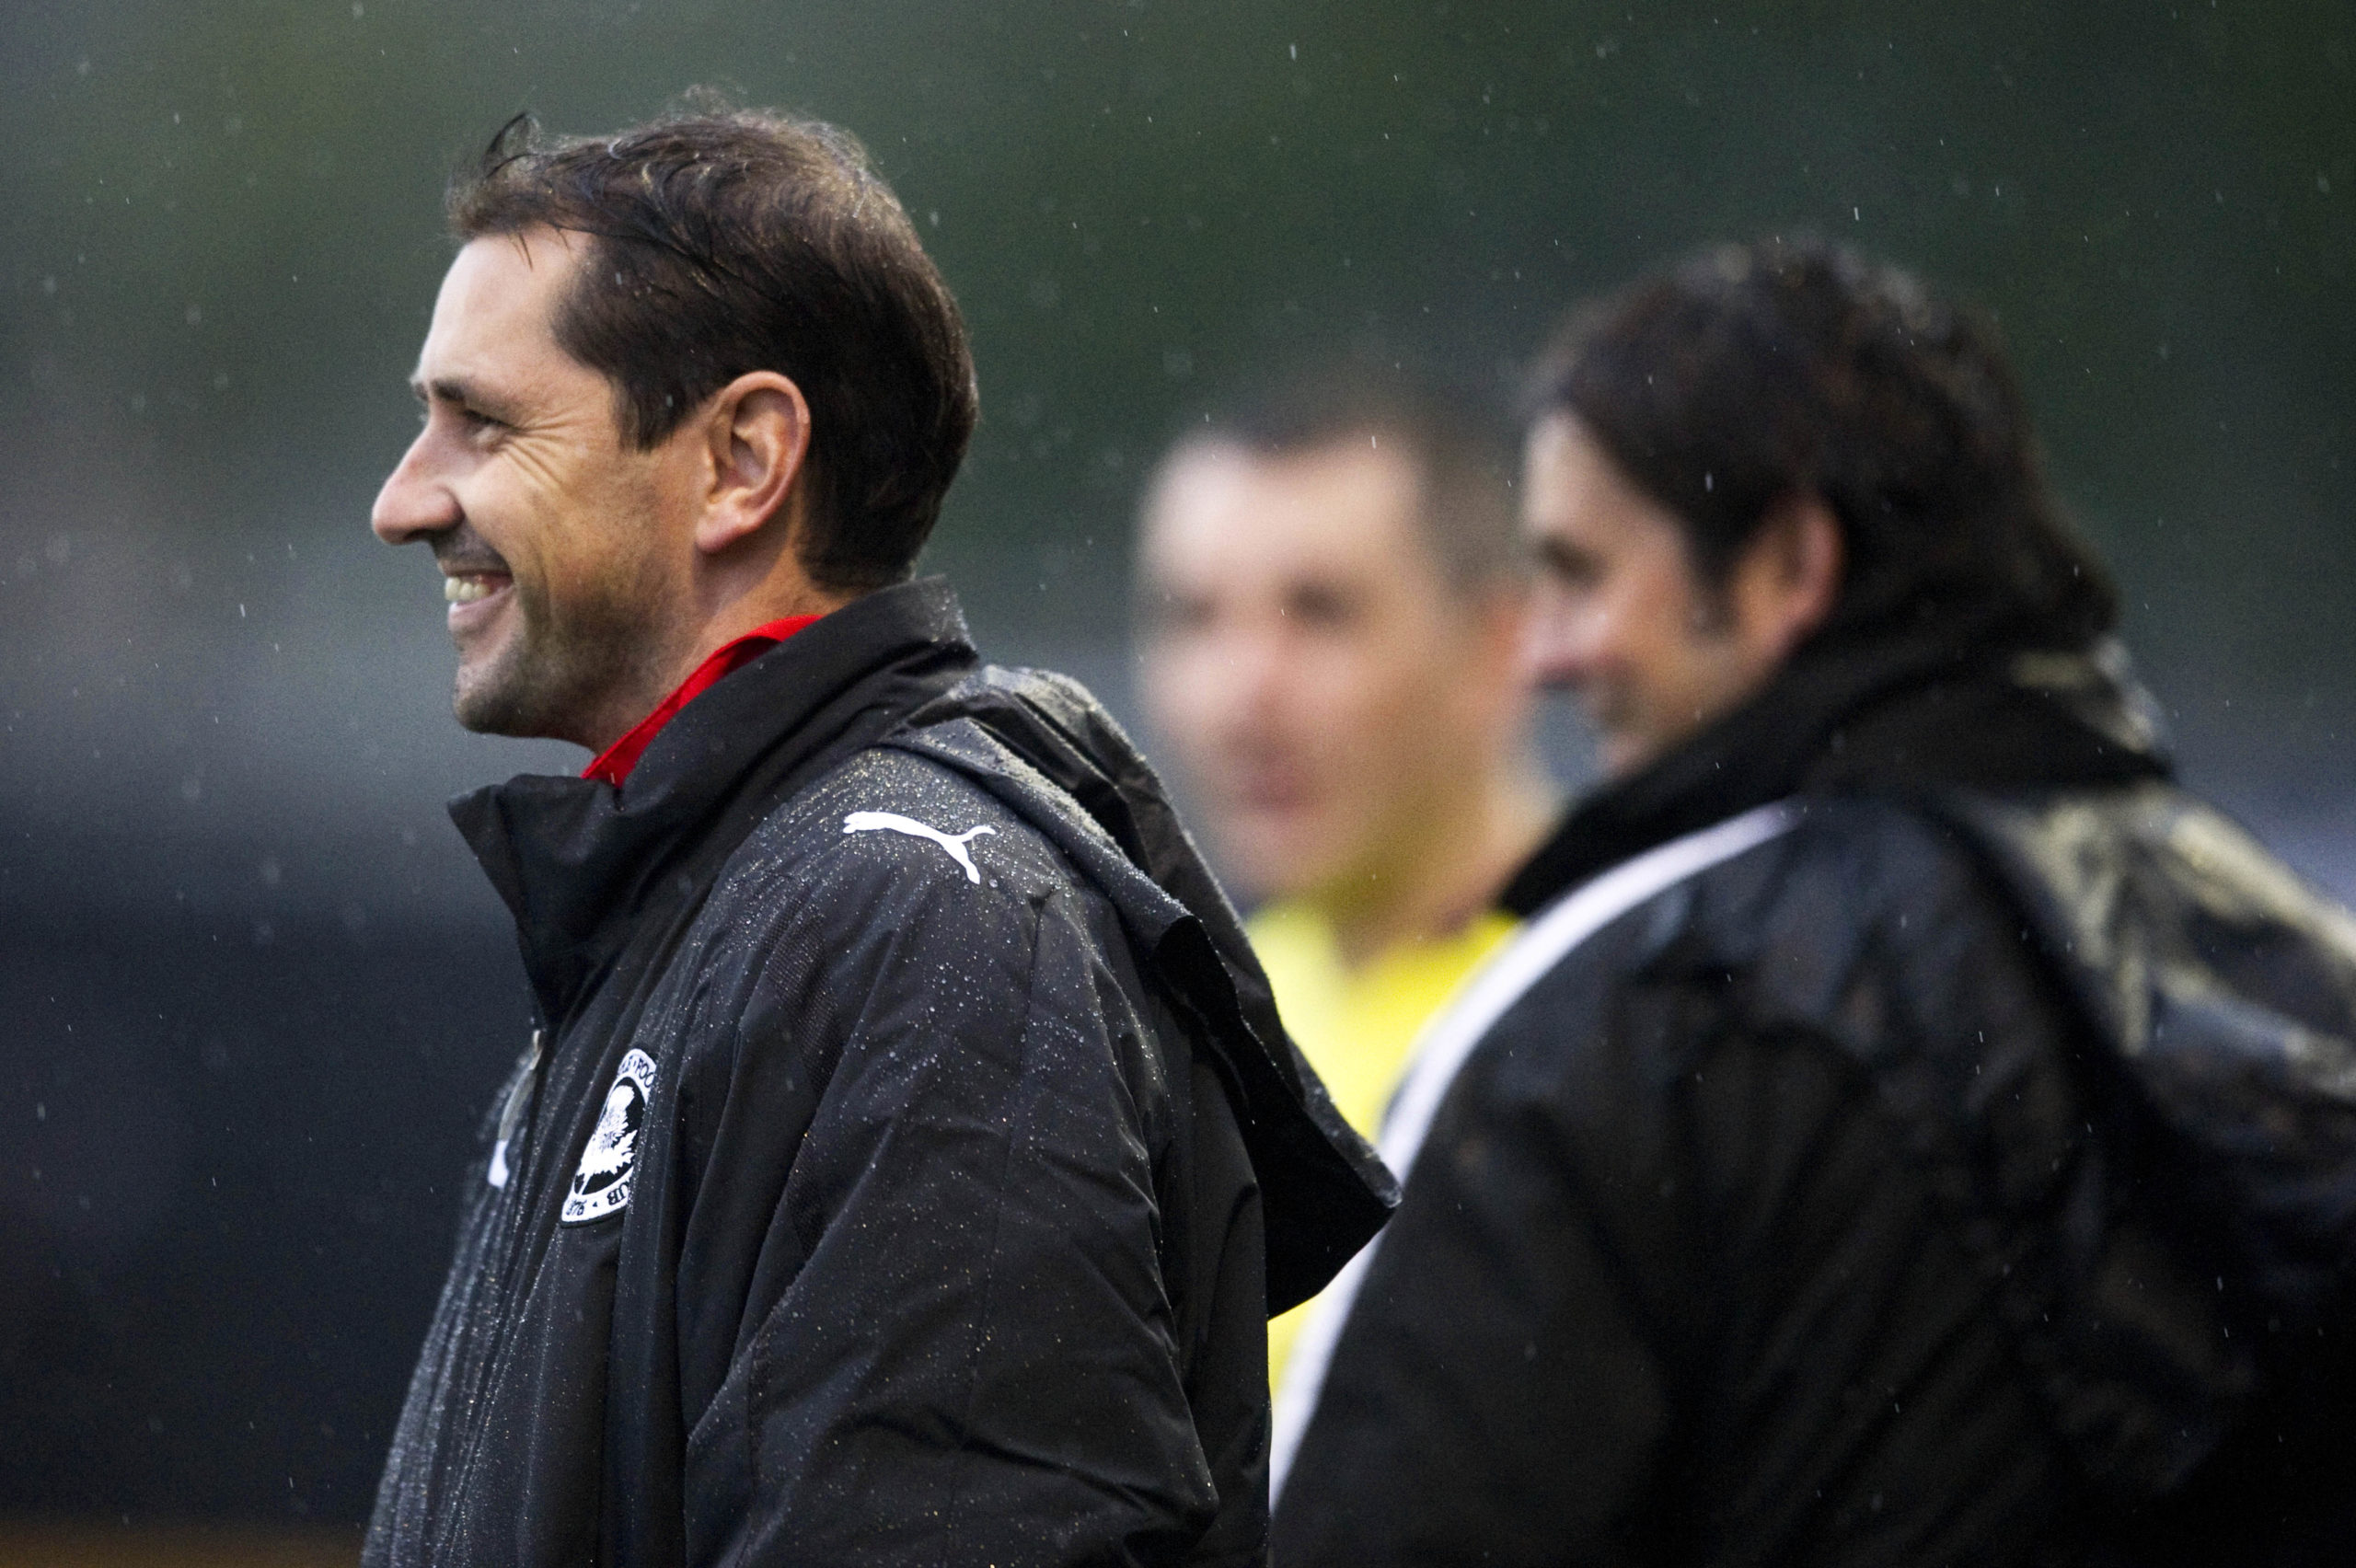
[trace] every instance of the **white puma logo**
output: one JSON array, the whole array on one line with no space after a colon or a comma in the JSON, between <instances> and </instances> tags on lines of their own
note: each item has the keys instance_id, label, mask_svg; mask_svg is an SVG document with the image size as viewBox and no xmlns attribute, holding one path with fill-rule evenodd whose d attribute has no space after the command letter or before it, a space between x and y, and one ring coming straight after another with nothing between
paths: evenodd
<instances>
[{"instance_id":1,"label":"white puma logo","mask_svg":"<svg viewBox=\"0 0 2356 1568\"><path fill-rule=\"evenodd\" d=\"M905 816L885 812L856 812L845 816L843 829L845 834L882 830L896 832L934 841L962 867L970 882L979 884L981 877L967 847L968 842L980 835L994 834L996 830L986 824L953 836Z\"/></svg>"}]
</instances>

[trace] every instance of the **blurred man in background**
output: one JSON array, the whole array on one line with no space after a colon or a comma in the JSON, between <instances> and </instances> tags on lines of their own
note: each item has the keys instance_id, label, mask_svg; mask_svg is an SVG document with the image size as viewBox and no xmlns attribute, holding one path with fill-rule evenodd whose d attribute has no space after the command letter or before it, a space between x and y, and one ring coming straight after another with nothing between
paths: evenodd
<instances>
[{"instance_id":1,"label":"blurred man in background","mask_svg":"<svg viewBox=\"0 0 2356 1568\"><path fill-rule=\"evenodd\" d=\"M2107 575L2061 522L2012 376L1990 332L1909 277L1833 247L1771 244L1711 252L1588 311L1542 363L1524 467L1524 517L1542 560L1532 663L1579 696L1602 735L1610 782L1572 813L1507 892L1530 924L1433 1027L1387 1117L1380 1147L1407 1183L1400 1216L1334 1286L1302 1338L1278 1412L1278 1558L1289 1563L2318 1563L2356 1560L2350 1260L2356 1256L2356 919L2313 893L2215 811L2173 786L2148 702L2126 675Z\"/></svg>"},{"instance_id":2,"label":"blurred man in background","mask_svg":"<svg viewBox=\"0 0 2356 1568\"><path fill-rule=\"evenodd\" d=\"M1262 903L1248 927L1287 1024L1353 1125L1373 1128L1421 1024L1514 927L1496 895L1551 824L1552 791L1529 745L1529 683L1519 663L1528 591L1506 449L1477 418L1383 371L1381 380L1307 379L1185 437L1164 459L1147 494L1140 548L1145 705L1201 808L1226 870ZM1272 1324L1271 1370L1278 1374L1300 1318L1295 1311Z\"/></svg>"},{"instance_id":3,"label":"blurred man in background","mask_svg":"<svg viewBox=\"0 0 2356 1568\"><path fill-rule=\"evenodd\" d=\"M390 1452L364 1557L373 1568L810 1562L1243 1562L1265 1553L1265 1309L1310 1295L1381 1219L1389 1182L1287 1049L1236 922L1134 752L1074 684L982 666L946 583L908 581L976 421L973 367L958 311L897 202L840 131L768 114L715 111L548 145L503 133L450 203L458 239L415 374L424 425L376 499L377 535L430 548L446 584L460 722L479 731L572 740L596 755L581 778L522 778L455 801L457 823L514 916L540 1018L468 1184L457 1250Z\"/></svg>"}]
</instances>

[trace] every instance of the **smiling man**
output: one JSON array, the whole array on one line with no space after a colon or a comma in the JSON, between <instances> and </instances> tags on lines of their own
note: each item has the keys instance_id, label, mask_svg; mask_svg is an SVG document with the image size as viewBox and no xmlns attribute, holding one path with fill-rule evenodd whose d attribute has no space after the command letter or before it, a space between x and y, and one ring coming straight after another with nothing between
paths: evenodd
<instances>
[{"instance_id":1,"label":"smiling man","mask_svg":"<svg viewBox=\"0 0 2356 1568\"><path fill-rule=\"evenodd\" d=\"M796 385L774 372L742 379L698 443L669 439L642 449L622 438L607 377L565 350L551 328L594 244L590 237L537 225L465 248L451 267L422 354L416 384L426 427L385 486L373 523L387 543L429 542L445 580L449 628L459 656L453 709L462 725L482 732L557 737L601 749L653 707L707 636L726 642L754 628L732 624L776 606L818 615L847 600L798 572L783 545L792 517L776 518L797 467L808 463L809 408ZM686 527L714 580L700 591L683 582L677 552L665 547ZM699 465L726 510L710 519L685 515L711 498L693 489ZM757 549L733 548L767 531Z\"/></svg>"},{"instance_id":2,"label":"smiling man","mask_svg":"<svg viewBox=\"0 0 2356 1568\"><path fill-rule=\"evenodd\" d=\"M762 113L680 116L598 139L536 145L511 128L451 199L458 239L415 375L424 426L377 498L378 536L431 548L445 583L459 721L475 730L569 740L595 754L581 778L522 778L455 801L454 817L514 915L541 1020L486 1125L452 1268L395 1438L364 1556L368 1564L1258 1562L1266 1532L1265 1316L1314 1292L1383 1217L1389 1182L1285 1040L1238 926L1139 758L1083 691L1059 677L981 665L944 584L908 580L976 416L971 363L955 307L897 203L840 132Z\"/></svg>"},{"instance_id":3,"label":"smiling man","mask_svg":"<svg viewBox=\"0 0 2356 1568\"><path fill-rule=\"evenodd\" d=\"M1525 450L1522 521L1542 564L1530 662L1588 706L1611 769L1505 891L1527 924L1429 1031L1380 1130L1380 1147L1406 1182L1399 1216L1314 1309L1277 1411L1277 1555L1290 1565L2327 1563L2356 1554L2347 1473L2356 1459L2356 918L2312 892L2215 811L2180 790L2111 630L2118 608L2101 565L2062 523L2013 377L1989 329L1907 275L1832 246L1773 243L1714 250L1588 308L1541 363Z\"/></svg>"}]
</instances>

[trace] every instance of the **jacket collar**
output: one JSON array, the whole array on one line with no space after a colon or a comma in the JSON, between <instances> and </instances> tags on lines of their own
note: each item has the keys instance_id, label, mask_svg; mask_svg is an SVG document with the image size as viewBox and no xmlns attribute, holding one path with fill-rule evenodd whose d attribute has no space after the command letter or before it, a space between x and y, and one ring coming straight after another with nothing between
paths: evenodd
<instances>
[{"instance_id":1,"label":"jacket collar","mask_svg":"<svg viewBox=\"0 0 2356 1568\"><path fill-rule=\"evenodd\" d=\"M2123 647L2110 640L2085 650L2057 650L1992 619L1981 625L1946 625L1911 635L1885 630L1821 640L1802 650L1760 695L1641 771L1605 786L1579 803L1505 889L1500 903L1526 916L1582 882L1647 848L1775 800L1809 791L1917 794L1953 789L2011 790L2097 786L2165 778L2171 770L2156 708L2136 681Z\"/></svg>"},{"instance_id":2,"label":"jacket collar","mask_svg":"<svg viewBox=\"0 0 2356 1568\"><path fill-rule=\"evenodd\" d=\"M516 919L524 958L547 1021L558 1025L657 902L691 899L780 793L882 734L971 669L976 662L954 594L941 579L930 579L874 593L844 606L732 674L687 705L652 742L621 789L590 778L526 775L453 799L453 820Z\"/></svg>"}]
</instances>

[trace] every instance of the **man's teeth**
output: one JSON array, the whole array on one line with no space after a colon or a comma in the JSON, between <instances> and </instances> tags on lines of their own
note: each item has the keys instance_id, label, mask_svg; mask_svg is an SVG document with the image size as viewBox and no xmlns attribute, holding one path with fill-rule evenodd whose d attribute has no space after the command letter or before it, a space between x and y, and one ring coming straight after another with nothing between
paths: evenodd
<instances>
[{"instance_id":1,"label":"man's teeth","mask_svg":"<svg viewBox=\"0 0 2356 1568\"><path fill-rule=\"evenodd\" d=\"M470 603L488 596L493 590L491 582L485 578L477 576L449 576L445 579L445 601L454 604Z\"/></svg>"}]
</instances>

